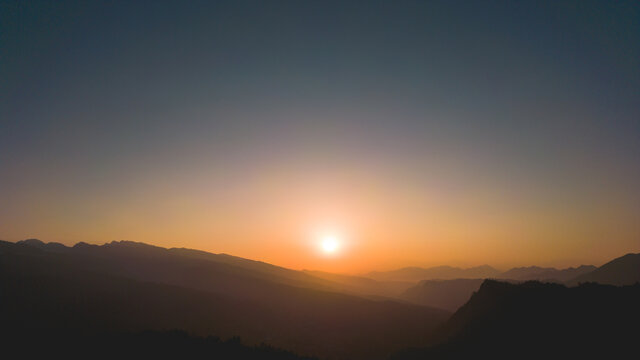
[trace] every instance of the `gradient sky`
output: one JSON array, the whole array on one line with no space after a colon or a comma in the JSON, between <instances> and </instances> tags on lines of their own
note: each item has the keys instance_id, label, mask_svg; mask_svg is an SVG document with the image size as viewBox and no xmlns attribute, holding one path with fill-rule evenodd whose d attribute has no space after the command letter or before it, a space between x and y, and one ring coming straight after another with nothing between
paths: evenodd
<instances>
[{"instance_id":1,"label":"gradient sky","mask_svg":"<svg viewBox=\"0 0 640 360\"><path fill-rule=\"evenodd\" d=\"M640 2L446 1L328 1L136 2L0 1L0 239L14 241L35 236L45 241L102 243L120 239L222 252L291 267L356 273L412 265L555 265L599 264L628 252L640 252ZM316 235L331 232L344 238L342 252L331 258L317 251Z\"/></svg>"}]
</instances>

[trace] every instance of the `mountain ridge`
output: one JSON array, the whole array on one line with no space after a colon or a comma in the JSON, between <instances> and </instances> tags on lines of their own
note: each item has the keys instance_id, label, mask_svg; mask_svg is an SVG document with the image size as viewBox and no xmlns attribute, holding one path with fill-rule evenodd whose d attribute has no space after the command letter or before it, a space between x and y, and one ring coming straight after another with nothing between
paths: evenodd
<instances>
[{"instance_id":1,"label":"mountain ridge","mask_svg":"<svg viewBox=\"0 0 640 360\"><path fill-rule=\"evenodd\" d=\"M167 251L151 251L150 255L130 254L121 257L117 252L123 247L84 247L64 253L55 253L24 244L0 242L0 314L7 327L45 328L57 331L61 325L76 329L148 330L181 329L201 335L231 336L238 335L252 344L264 342L301 354L318 355L328 358L379 359L404 347L424 343L426 337L451 314L447 311L389 300L378 301L343 293L298 287L247 276L228 264L215 264L199 259L185 259ZM149 276L148 269L156 269L161 275Z\"/></svg>"},{"instance_id":2,"label":"mountain ridge","mask_svg":"<svg viewBox=\"0 0 640 360\"><path fill-rule=\"evenodd\" d=\"M479 278L492 277L500 273L500 271L486 264L468 268L461 268L444 265L426 268L414 266L388 271L377 271L369 272L363 276L382 281L406 281L417 282L423 280L435 279L446 280L460 278Z\"/></svg>"},{"instance_id":3,"label":"mountain ridge","mask_svg":"<svg viewBox=\"0 0 640 360\"><path fill-rule=\"evenodd\" d=\"M487 279L465 304L461 306L437 332L432 344L425 348L406 349L392 356L396 360L487 358L597 358L619 358L634 352L637 335L632 330L640 320L640 309L636 306L640 299L640 284L619 287L593 283L585 283L575 287L568 287L561 284L532 281L516 284Z\"/></svg>"},{"instance_id":4,"label":"mountain ridge","mask_svg":"<svg viewBox=\"0 0 640 360\"><path fill-rule=\"evenodd\" d=\"M640 253L630 253L614 259L606 263L593 271L578 276L570 280L568 284L577 285L584 282L595 282L603 284L618 285L631 285L640 282Z\"/></svg>"}]
</instances>

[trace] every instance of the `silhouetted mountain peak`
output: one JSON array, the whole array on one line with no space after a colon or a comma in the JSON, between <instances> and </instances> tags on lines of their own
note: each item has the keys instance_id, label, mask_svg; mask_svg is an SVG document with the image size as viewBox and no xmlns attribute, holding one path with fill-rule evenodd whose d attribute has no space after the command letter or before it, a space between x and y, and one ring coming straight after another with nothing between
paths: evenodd
<instances>
[{"instance_id":1,"label":"silhouetted mountain peak","mask_svg":"<svg viewBox=\"0 0 640 360\"><path fill-rule=\"evenodd\" d=\"M489 296L489 294L501 293L507 289L509 285L508 283L490 279L485 279L481 284L477 292L474 293L471 297L471 299L476 299L479 297L484 297Z\"/></svg>"},{"instance_id":2,"label":"silhouetted mountain peak","mask_svg":"<svg viewBox=\"0 0 640 360\"><path fill-rule=\"evenodd\" d=\"M114 241L107 243L102 246L105 250L118 253L125 255L149 256L168 255L169 251L166 248L145 243L126 240L121 240L119 241Z\"/></svg>"},{"instance_id":3,"label":"silhouetted mountain peak","mask_svg":"<svg viewBox=\"0 0 640 360\"><path fill-rule=\"evenodd\" d=\"M59 252L64 251L70 249L61 243L53 242L46 243L38 239L32 238L34 239L28 239L16 242L16 244L29 246L32 247L43 250L55 252Z\"/></svg>"},{"instance_id":4,"label":"silhouetted mountain peak","mask_svg":"<svg viewBox=\"0 0 640 360\"><path fill-rule=\"evenodd\" d=\"M77 242L73 247L73 249L83 249L96 248L100 247L98 245L90 244L89 244L85 242Z\"/></svg>"},{"instance_id":5,"label":"silhouetted mountain peak","mask_svg":"<svg viewBox=\"0 0 640 360\"><path fill-rule=\"evenodd\" d=\"M574 285L586 282L595 282L603 284L620 285L629 285L640 282L640 253L630 253L613 260L590 272L577 276L568 283Z\"/></svg>"},{"instance_id":6,"label":"silhouetted mountain peak","mask_svg":"<svg viewBox=\"0 0 640 360\"><path fill-rule=\"evenodd\" d=\"M629 261L640 258L640 253L629 253L625 255L615 259L610 262L610 263L616 261Z\"/></svg>"},{"instance_id":7,"label":"silhouetted mountain peak","mask_svg":"<svg viewBox=\"0 0 640 360\"><path fill-rule=\"evenodd\" d=\"M127 248L150 249L157 249L166 250L166 248L158 247L160 246L151 245L146 243L127 240L117 240L109 242L103 245L105 247L120 247Z\"/></svg>"},{"instance_id":8,"label":"silhouetted mountain peak","mask_svg":"<svg viewBox=\"0 0 640 360\"><path fill-rule=\"evenodd\" d=\"M503 273L500 276L504 278L511 278L516 279L523 275L527 275L533 273L539 273L545 271L557 271L558 269L550 267L545 268L537 266L524 266L522 267L514 267Z\"/></svg>"},{"instance_id":9,"label":"silhouetted mountain peak","mask_svg":"<svg viewBox=\"0 0 640 360\"><path fill-rule=\"evenodd\" d=\"M485 265L482 265L470 268L468 269L475 270L480 271L478 270L487 271L497 271L496 269L491 266L487 264L483 264Z\"/></svg>"},{"instance_id":10,"label":"silhouetted mountain peak","mask_svg":"<svg viewBox=\"0 0 640 360\"><path fill-rule=\"evenodd\" d=\"M596 267L592 265L582 265L576 268L572 267L564 269L558 269L551 267L544 267L534 266L513 268L497 276L497 278L511 280L519 280L524 281L531 280L535 280L547 282L551 281L554 282L564 282L574 278L577 276L587 273L596 269Z\"/></svg>"},{"instance_id":11,"label":"silhouetted mountain peak","mask_svg":"<svg viewBox=\"0 0 640 360\"><path fill-rule=\"evenodd\" d=\"M21 244L33 246L37 247L41 247L45 245L46 244L42 241L38 239L34 238L32 238L23 240L17 242L17 244Z\"/></svg>"},{"instance_id":12,"label":"silhouetted mountain peak","mask_svg":"<svg viewBox=\"0 0 640 360\"><path fill-rule=\"evenodd\" d=\"M556 270L556 268L550 267L545 268L537 266L530 266L526 267L516 267L510 270L517 271L531 271L550 270Z\"/></svg>"},{"instance_id":13,"label":"silhouetted mountain peak","mask_svg":"<svg viewBox=\"0 0 640 360\"><path fill-rule=\"evenodd\" d=\"M593 283L583 284L577 287L568 287L561 284L532 281L516 284L486 279L471 297L446 323L437 333L432 348L410 349L399 354L393 359L413 359L520 358L621 358L623 354L635 351L637 334L628 330L635 328L640 318L637 304L640 299L640 284L620 287Z\"/></svg>"}]
</instances>

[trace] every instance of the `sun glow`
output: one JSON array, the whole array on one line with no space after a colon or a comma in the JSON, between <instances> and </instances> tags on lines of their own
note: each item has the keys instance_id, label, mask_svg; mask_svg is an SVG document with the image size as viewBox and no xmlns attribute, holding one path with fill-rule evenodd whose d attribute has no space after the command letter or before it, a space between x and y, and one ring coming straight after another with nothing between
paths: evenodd
<instances>
[{"instance_id":1,"label":"sun glow","mask_svg":"<svg viewBox=\"0 0 640 360\"><path fill-rule=\"evenodd\" d=\"M333 254L337 252L339 250L340 246L340 242L339 238L333 235L328 235L321 238L321 247L322 251L326 254Z\"/></svg>"}]
</instances>

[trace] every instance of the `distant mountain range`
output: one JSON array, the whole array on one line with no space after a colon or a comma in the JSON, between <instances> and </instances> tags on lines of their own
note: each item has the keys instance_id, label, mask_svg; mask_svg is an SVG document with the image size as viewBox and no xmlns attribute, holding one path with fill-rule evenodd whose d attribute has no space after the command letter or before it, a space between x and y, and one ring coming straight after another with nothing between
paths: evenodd
<instances>
[{"instance_id":1,"label":"distant mountain range","mask_svg":"<svg viewBox=\"0 0 640 360\"><path fill-rule=\"evenodd\" d=\"M568 281L579 276L596 270L596 267L592 265L582 265L576 268L571 267L566 269L546 268L537 267L537 266L513 268L496 276L497 279L522 280L534 280L554 282L563 282Z\"/></svg>"},{"instance_id":2,"label":"distant mountain range","mask_svg":"<svg viewBox=\"0 0 640 360\"><path fill-rule=\"evenodd\" d=\"M576 268L559 269L553 268L544 268L536 266L511 268L509 271L502 272L488 265L468 268L460 268L448 266L440 266L427 268L415 267L408 267L385 272L372 272L365 275L365 277L382 281L394 281L417 282L425 280L479 279L487 278L496 279L521 280L534 280L560 282L564 282L572 279L580 275L593 271L597 268L592 265L583 265Z\"/></svg>"},{"instance_id":3,"label":"distant mountain range","mask_svg":"<svg viewBox=\"0 0 640 360\"><path fill-rule=\"evenodd\" d=\"M483 265L478 267L466 268L462 268L447 266L440 266L427 268L415 267L407 267L396 270L381 272L370 272L364 276L380 281L393 281L418 282L424 280L438 279L443 280L463 278L491 278L496 276L502 272L487 265Z\"/></svg>"},{"instance_id":4,"label":"distant mountain range","mask_svg":"<svg viewBox=\"0 0 640 360\"><path fill-rule=\"evenodd\" d=\"M501 280L514 283L532 280L547 282L565 283L573 286L586 282L597 282L602 284L621 285L631 285L640 281L640 254L629 254L612 261L598 268L594 266L580 266L576 268L570 268L559 270L554 268L526 267L515 268L494 277ZM452 280L425 280L401 293L400 298L410 302L454 311L464 304L479 287L484 279L454 279Z\"/></svg>"}]
</instances>

